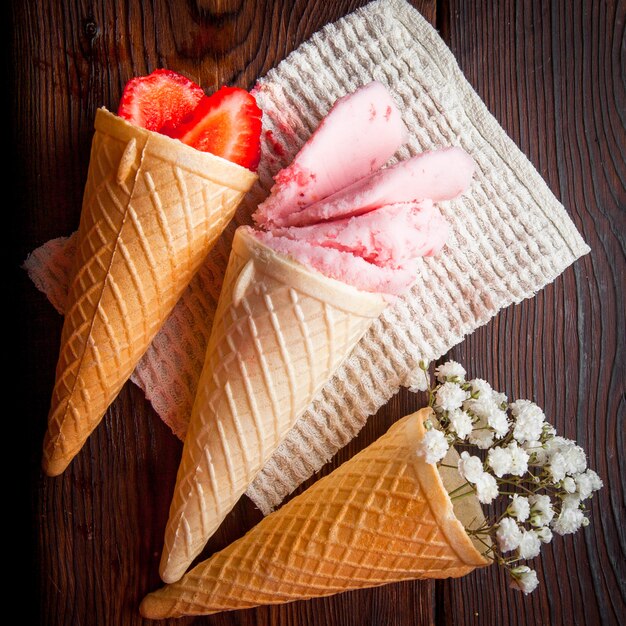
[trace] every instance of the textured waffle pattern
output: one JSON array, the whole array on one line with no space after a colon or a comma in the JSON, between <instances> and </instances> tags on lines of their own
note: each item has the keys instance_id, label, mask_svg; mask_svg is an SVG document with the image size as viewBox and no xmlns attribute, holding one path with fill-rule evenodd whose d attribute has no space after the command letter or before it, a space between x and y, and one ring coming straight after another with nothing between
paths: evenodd
<instances>
[{"instance_id":1,"label":"textured waffle pattern","mask_svg":"<svg viewBox=\"0 0 626 626\"><path fill-rule=\"evenodd\" d=\"M385 306L383 298L363 293L322 277L281 258L238 229L221 294L180 466L166 534L161 573L167 582L179 579L309 403L314 395L342 361Z\"/></svg>"},{"instance_id":2,"label":"textured waffle pattern","mask_svg":"<svg viewBox=\"0 0 626 626\"><path fill-rule=\"evenodd\" d=\"M282 501L283 497L318 469L359 431L366 419L409 380L419 358L436 359L508 305L532 296L588 250L568 215L531 164L507 136L462 75L450 51L431 26L403 0L376 1L317 33L259 82L257 98L264 111L264 131L258 183L237 212L235 223L248 223L250 214L269 191L274 173L289 163L336 98L375 78L388 86L398 103L410 132L409 145L400 152L402 157L451 143L462 146L479 164L470 194L441 208L452 227L453 238L441 254L420 264L420 276L410 293L383 314L316 397L247 492L265 513ZM159 413L179 436L184 435L203 361L212 319L235 225L228 227L133 375ZM54 267L56 257L44 250L28 259L27 268L34 278L59 276L45 271L44 258ZM53 287L53 282L39 283L46 292Z\"/></svg>"},{"instance_id":3,"label":"textured waffle pattern","mask_svg":"<svg viewBox=\"0 0 626 626\"><path fill-rule=\"evenodd\" d=\"M426 480L420 466L425 463L415 453L422 417L419 412L396 423L386 435L258 524L242 538L197 566L179 582L148 596L142 606L142 613L153 618L207 613L330 595L341 591L374 586L407 579L455 577L467 574L477 566L486 564L452 515L442 515L442 509L451 510L451 504L440 482Z\"/></svg>"},{"instance_id":4,"label":"textured waffle pattern","mask_svg":"<svg viewBox=\"0 0 626 626\"><path fill-rule=\"evenodd\" d=\"M232 215L243 194L240 188L241 167L226 171L232 178L213 172L211 156L206 160L207 172L199 172L194 161L189 168L187 154L190 149L178 143L132 127L107 112L99 111L93 140L71 282L67 296L65 321L44 451L44 465L51 474L59 473L79 450L129 376Z\"/></svg>"}]
</instances>

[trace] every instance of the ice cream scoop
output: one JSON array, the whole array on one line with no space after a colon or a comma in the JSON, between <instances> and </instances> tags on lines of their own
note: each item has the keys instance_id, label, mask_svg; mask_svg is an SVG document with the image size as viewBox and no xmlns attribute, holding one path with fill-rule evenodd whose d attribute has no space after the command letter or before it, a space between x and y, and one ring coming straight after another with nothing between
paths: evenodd
<instances>
[{"instance_id":1,"label":"ice cream scoop","mask_svg":"<svg viewBox=\"0 0 626 626\"><path fill-rule=\"evenodd\" d=\"M257 224L269 227L285 225L286 219L306 207L323 199L378 170L407 139L407 131L394 100L389 92L381 83L374 81L337 100L311 137L304 145L289 166L278 173L270 195L258 208L253 217Z\"/></svg>"}]
</instances>

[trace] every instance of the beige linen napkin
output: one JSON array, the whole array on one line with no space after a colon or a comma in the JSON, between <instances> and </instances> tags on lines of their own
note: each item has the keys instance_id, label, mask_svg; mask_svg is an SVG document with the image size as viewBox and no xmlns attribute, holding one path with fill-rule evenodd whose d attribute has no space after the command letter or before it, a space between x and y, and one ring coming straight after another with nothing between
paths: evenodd
<instances>
[{"instance_id":1,"label":"beige linen napkin","mask_svg":"<svg viewBox=\"0 0 626 626\"><path fill-rule=\"evenodd\" d=\"M442 254L421 260L418 279L410 293L382 314L334 377L330 379L246 492L265 514L318 469L358 433L367 418L404 385L410 385L420 359L435 360L506 306L531 297L589 249L564 210L532 165L494 120L460 71L449 49L422 16L403 0L378 0L316 33L255 86L255 95L264 112L263 154L259 182L244 201L235 218L139 364L131 379L142 388L162 419L182 438L186 429L234 228L249 221L249 216L271 187L273 175L290 161L337 98L374 79L386 84L397 100L410 133L409 143L396 155L401 158L440 146L459 145L475 158L477 170L471 190L460 200L440 205L452 228L452 236ZM53 240L32 253L24 265L38 288L45 292L55 307L62 312L72 251L72 238Z\"/></svg>"}]
</instances>

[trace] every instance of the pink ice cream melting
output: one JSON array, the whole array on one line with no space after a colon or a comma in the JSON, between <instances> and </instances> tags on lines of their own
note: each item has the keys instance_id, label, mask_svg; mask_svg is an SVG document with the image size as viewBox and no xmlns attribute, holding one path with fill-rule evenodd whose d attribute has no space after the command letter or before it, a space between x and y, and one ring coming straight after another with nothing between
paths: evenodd
<instances>
[{"instance_id":1,"label":"pink ice cream melting","mask_svg":"<svg viewBox=\"0 0 626 626\"><path fill-rule=\"evenodd\" d=\"M395 296L405 291L416 279L418 258L436 254L444 245L450 229L434 202L455 199L470 186L475 166L473 159L460 148L452 147L421 154L385 169L379 168L396 150L404 138L405 130L391 97L380 83L371 83L337 102L289 167L278 174L270 195L253 216L263 231L249 230L260 241L277 252L329 277L345 282L361 290Z\"/></svg>"},{"instance_id":2,"label":"pink ice cream melting","mask_svg":"<svg viewBox=\"0 0 626 626\"><path fill-rule=\"evenodd\" d=\"M403 267L418 257L436 254L444 246L448 233L448 224L430 200L425 200L420 203L404 203L387 205L359 216L335 220L310 226L276 229L271 232L274 237L285 237L293 241L306 242L314 246L333 249L359 257L371 264L396 269Z\"/></svg>"},{"instance_id":3,"label":"pink ice cream melting","mask_svg":"<svg viewBox=\"0 0 626 626\"><path fill-rule=\"evenodd\" d=\"M310 205L301 211L285 216L284 221L287 226L313 224L322 221L361 214L386 205L410 202L417 202L428 199L436 202L453 199L469 187L474 171L474 160L460 148L452 147L431 152L426 152L387 168L382 169L318 202Z\"/></svg>"},{"instance_id":4,"label":"pink ice cream melting","mask_svg":"<svg viewBox=\"0 0 626 626\"><path fill-rule=\"evenodd\" d=\"M407 131L393 98L380 82L371 82L337 101L289 166L277 174L270 195L258 208L253 217L255 222L267 228L286 225L286 218L367 176L381 167L407 138Z\"/></svg>"}]
</instances>

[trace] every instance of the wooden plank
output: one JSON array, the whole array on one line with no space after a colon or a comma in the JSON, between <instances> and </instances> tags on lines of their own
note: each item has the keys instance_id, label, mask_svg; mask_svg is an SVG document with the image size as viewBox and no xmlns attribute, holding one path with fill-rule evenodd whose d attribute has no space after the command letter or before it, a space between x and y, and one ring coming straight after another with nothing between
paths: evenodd
<instances>
[{"instance_id":1,"label":"wooden plank","mask_svg":"<svg viewBox=\"0 0 626 626\"><path fill-rule=\"evenodd\" d=\"M506 578L494 568L455 582L438 583L438 595L444 606L441 624L618 624L625 614L624 501L624 383L626 376L624 349L624 248L626 184L624 116L626 101L619 57L624 31L624 7L615 2L505 2L451 0L440 13L438 25L465 73L492 112L560 198L593 251L534 298L505 311L453 351L452 356L467 364L473 375L483 377L512 396L536 399L563 435L577 440L589 453L589 464L601 474L606 487L591 503L591 526L573 537L557 537L536 563L542 586L528 599L507 588Z\"/></svg>"}]
</instances>

